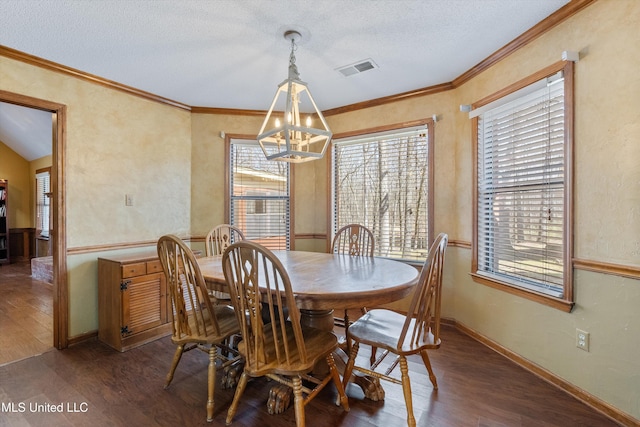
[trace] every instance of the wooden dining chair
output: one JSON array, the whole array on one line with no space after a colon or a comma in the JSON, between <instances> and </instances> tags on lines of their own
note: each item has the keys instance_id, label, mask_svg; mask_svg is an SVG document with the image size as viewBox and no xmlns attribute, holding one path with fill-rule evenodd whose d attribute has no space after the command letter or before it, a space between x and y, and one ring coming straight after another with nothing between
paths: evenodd
<instances>
[{"instance_id":1,"label":"wooden dining chair","mask_svg":"<svg viewBox=\"0 0 640 427\"><path fill-rule=\"evenodd\" d=\"M228 224L220 224L209 231L205 239L205 252L206 256L222 255L226 248L235 242L246 239L243 233L238 227Z\"/></svg>"},{"instance_id":2,"label":"wooden dining chair","mask_svg":"<svg viewBox=\"0 0 640 427\"><path fill-rule=\"evenodd\" d=\"M336 233L332 242L332 253L337 254L347 254L353 256L358 256L373 257L374 254L375 244L373 233L366 227L358 224L349 224L340 228ZM348 314L348 310L344 309L344 318L334 317L335 325L344 327L345 331L349 328L350 322ZM362 314L366 313L366 307L361 307Z\"/></svg>"},{"instance_id":3,"label":"wooden dining chair","mask_svg":"<svg viewBox=\"0 0 640 427\"><path fill-rule=\"evenodd\" d=\"M403 315L390 310L382 309L371 310L351 325L347 334L347 340L352 340L352 347L343 378L345 389L354 370L372 376L402 385L408 415L407 422L409 426L415 427L416 423L413 413L411 389L408 372L407 355L420 354L434 388L438 388L437 381L432 369L427 350L437 349L441 346L440 331L442 274L448 238L447 234L441 233L435 240L431 247L419 277L407 314ZM372 358L370 367L354 366L361 344L371 345L372 349ZM396 358L383 373L376 371L389 353L395 354ZM401 379L390 375L399 362L401 372ZM384 350L378 359L374 360L376 348Z\"/></svg>"},{"instance_id":4,"label":"wooden dining chair","mask_svg":"<svg viewBox=\"0 0 640 427\"><path fill-rule=\"evenodd\" d=\"M367 256L372 257L374 253L374 238L373 234L369 229L362 225L356 224L349 224L340 228L336 233L332 242L332 253L348 254L355 256Z\"/></svg>"},{"instance_id":5,"label":"wooden dining chair","mask_svg":"<svg viewBox=\"0 0 640 427\"><path fill-rule=\"evenodd\" d=\"M157 244L157 250L166 278L171 304L172 342L177 345L170 370L166 378L165 389L169 387L179 362L184 352L197 348L208 353L209 357L208 376L207 421L212 421L213 417L216 374L216 360L222 360L222 364L217 369L223 368L236 362L239 358L237 351L223 346L228 338L240 330L234 310L229 305L214 305L208 294L202 274L193 253L180 238L173 235L165 235L160 238ZM216 350L221 346L230 357L220 356Z\"/></svg>"},{"instance_id":6,"label":"wooden dining chair","mask_svg":"<svg viewBox=\"0 0 640 427\"><path fill-rule=\"evenodd\" d=\"M226 419L227 424L231 423L249 378L256 377L266 377L293 389L296 425L300 427L305 426L304 406L332 380L338 390L339 400L345 410L349 411L348 402L333 356L333 351L337 349L338 343L337 337L330 331L301 327L300 315L288 275L282 264L270 250L254 242L242 241L232 244L224 253L222 261L224 274L230 290L231 299L241 327L242 341L238 347L245 360L245 365ZM320 359L325 359L329 368L328 374L320 380L308 374ZM266 318L276 320L265 322L262 312L268 310ZM288 308L288 317L284 312Z\"/></svg>"},{"instance_id":7,"label":"wooden dining chair","mask_svg":"<svg viewBox=\"0 0 640 427\"><path fill-rule=\"evenodd\" d=\"M235 242L246 239L243 233L238 227L228 224L220 224L209 231L205 239L205 255L207 256L222 255L226 248ZM226 304L229 300L229 294L225 292L213 290L208 291L215 299L220 300Z\"/></svg>"}]
</instances>

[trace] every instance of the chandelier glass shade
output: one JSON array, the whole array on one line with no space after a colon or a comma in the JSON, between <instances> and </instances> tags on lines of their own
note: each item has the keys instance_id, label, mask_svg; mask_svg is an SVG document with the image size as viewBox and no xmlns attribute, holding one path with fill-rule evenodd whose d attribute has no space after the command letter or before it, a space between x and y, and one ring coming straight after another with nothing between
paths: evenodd
<instances>
[{"instance_id":1,"label":"chandelier glass shade","mask_svg":"<svg viewBox=\"0 0 640 427\"><path fill-rule=\"evenodd\" d=\"M300 163L323 158L332 136L331 132L321 112L318 108L305 82L301 80L295 62L295 54L296 42L301 37L297 31L288 31L284 33L284 38L291 41L291 50L288 73L288 78L280 84L257 137L259 143L267 159L295 163Z\"/></svg>"}]
</instances>

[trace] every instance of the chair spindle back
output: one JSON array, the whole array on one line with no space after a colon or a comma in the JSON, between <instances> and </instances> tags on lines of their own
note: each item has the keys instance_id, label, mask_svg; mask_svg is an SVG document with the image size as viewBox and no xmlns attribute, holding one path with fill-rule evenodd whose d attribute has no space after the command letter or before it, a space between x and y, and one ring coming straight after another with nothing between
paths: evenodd
<instances>
[{"instance_id":1,"label":"chair spindle back","mask_svg":"<svg viewBox=\"0 0 640 427\"><path fill-rule=\"evenodd\" d=\"M220 334L220 329L212 307L212 303L208 296L206 285L198 264L193 253L180 238L174 235L167 235L160 238L157 245L158 255L164 271L171 300L171 311L173 332L174 338L182 339L188 336L194 337L199 336L205 336L210 333Z\"/></svg>"},{"instance_id":2,"label":"chair spindle back","mask_svg":"<svg viewBox=\"0 0 640 427\"><path fill-rule=\"evenodd\" d=\"M357 256L367 256L372 257L374 253L374 240L373 233L367 228L358 224L350 224L341 228L337 231L332 243L332 253L342 253Z\"/></svg>"},{"instance_id":3,"label":"chair spindle back","mask_svg":"<svg viewBox=\"0 0 640 427\"><path fill-rule=\"evenodd\" d=\"M243 232L238 228L232 225L226 224L221 224L212 229L207 235L205 241L205 252L206 256L221 255L227 247L234 243L245 239Z\"/></svg>"},{"instance_id":4,"label":"chair spindle back","mask_svg":"<svg viewBox=\"0 0 640 427\"><path fill-rule=\"evenodd\" d=\"M289 277L280 260L268 249L256 243L247 240L237 242L228 247L224 253L222 263L231 298L241 329L242 336L246 346L245 352L247 368L258 371L267 361L271 363L276 360L278 364L291 364L297 362L291 357L294 353L304 364L306 360L306 350L300 323L300 313L296 304ZM275 349L275 354L265 354L265 347ZM262 316L262 310L268 310L268 316ZM265 325L263 319L274 319ZM264 346L268 342L276 345Z\"/></svg>"},{"instance_id":5,"label":"chair spindle back","mask_svg":"<svg viewBox=\"0 0 640 427\"><path fill-rule=\"evenodd\" d=\"M429 334L433 334L433 342L440 343L441 294L443 269L448 237L446 233L440 233L431 246L426 260L423 266L407 315L398 343L398 348L402 348L403 343L407 343L407 338L416 348L429 341Z\"/></svg>"}]
</instances>

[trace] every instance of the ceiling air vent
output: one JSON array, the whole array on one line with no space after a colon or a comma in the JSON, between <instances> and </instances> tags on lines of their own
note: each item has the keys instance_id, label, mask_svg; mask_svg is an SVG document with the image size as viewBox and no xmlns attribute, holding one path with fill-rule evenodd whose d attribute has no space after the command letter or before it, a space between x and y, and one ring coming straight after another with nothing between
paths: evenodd
<instances>
[{"instance_id":1,"label":"ceiling air vent","mask_svg":"<svg viewBox=\"0 0 640 427\"><path fill-rule=\"evenodd\" d=\"M374 61L370 59L366 59L353 64L338 68L337 69L340 73L346 77L373 69L378 68Z\"/></svg>"}]
</instances>

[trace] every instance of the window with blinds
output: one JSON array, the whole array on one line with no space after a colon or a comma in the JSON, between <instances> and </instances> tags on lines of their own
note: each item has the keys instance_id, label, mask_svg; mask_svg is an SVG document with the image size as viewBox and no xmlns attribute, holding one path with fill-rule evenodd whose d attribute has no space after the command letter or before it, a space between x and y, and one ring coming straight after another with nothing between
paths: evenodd
<instances>
[{"instance_id":1,"label":"window with blinds","mask_svg":"<svg viewBox=\"0 0 640 427\"><path fill-rule=\"evenodd\" d=\"M286 162L268 161L265 156L257 141L232 140L230 150L230 210L231 224L241 228L246 238L257 242L273 250L288 250L290 246L290 188L289 184L290 170L290 164Z\"/></svg>"},{"instance_id":2,"label":"window with blinds","mask_svg":"<svg viewBox=\"0 0 640 427\"><path fill-rule=\"evenodd\" d=\"M565 233L566 221L565 202L568 189L566 184L565 101L564 77L560 73L534 83L521 90L518 95L501 104L491 105L477 116L477 244L476 253L478 274L514 286L560 298L565 296Z\"/></svg>"},{"instance_id":3,"label":"window with blinds","mask_svg":"<svg viewBox=\"0 0 640 427\"><path fill-rule=\"evenodd\" d=\"M375 243L375 256L422 261L426 258L431 237L429 210L432 183L430 165L430 134L428 126L424 124L416 128L398 129L382 133L363 134L353 138L338 139L333 141L333 234L342 226L352 223L364 225L373 232Z\"/></svg>"},{"instance_id":4,"label":"window with blinds","mask_svg":"<svg viewBox=\"0 0 640 427\"><path fill-rule=\"evenodd\" d=\"M50 170L49 169L42 171L38 171L36 174L36 232L38 236L47 237L49 236L50 224L50 198L51 194L50 185Z\"/></svg>"}]
</instances>

